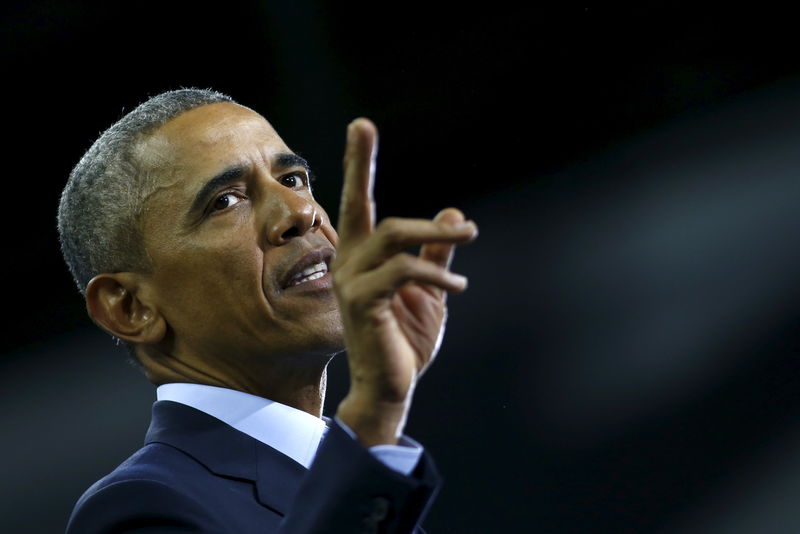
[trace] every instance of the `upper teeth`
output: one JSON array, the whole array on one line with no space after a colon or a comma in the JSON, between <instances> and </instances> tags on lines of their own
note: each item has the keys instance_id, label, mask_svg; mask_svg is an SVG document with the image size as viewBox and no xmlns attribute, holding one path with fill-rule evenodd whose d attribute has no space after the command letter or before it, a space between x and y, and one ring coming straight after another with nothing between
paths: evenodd
<instances>
[{"instance_id":1,"label":"upper teeth","mask_svg":"<svg viewBox=\"0 0 800 534\"><path fill-rule=\"evenodd\" d=\"M290 281L290 285L295 285L322 277L328 272L327 265L324 261L308 267L293 276Z\"/></svg>"}]
</instances>

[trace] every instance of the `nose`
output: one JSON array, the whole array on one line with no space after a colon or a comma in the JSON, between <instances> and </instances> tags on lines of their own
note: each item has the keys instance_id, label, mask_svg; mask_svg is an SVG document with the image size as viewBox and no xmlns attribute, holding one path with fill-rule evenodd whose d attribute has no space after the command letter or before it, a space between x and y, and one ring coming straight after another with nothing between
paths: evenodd
<instances>
[{"instance_id":1,"label":"nose","mask_svg":"<svg viewBox=\"0 0 800 534\"><path fill-rule=\"evenodd\" d=\"M316 202L289 188L278 186L269 192L271 200L266 203L271 205L269 211L272 215L268 217L267 238L270 244L277 246L285 244L294 238L302 236L308 232L317 230L322 224L322 214Z\"/></svg>"}]
</instances>

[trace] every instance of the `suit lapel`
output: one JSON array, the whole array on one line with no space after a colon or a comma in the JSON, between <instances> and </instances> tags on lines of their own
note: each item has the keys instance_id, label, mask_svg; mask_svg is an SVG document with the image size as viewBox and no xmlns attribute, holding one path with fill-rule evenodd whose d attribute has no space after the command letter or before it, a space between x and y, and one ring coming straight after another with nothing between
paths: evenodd
<instances>
[{"instance_id":1,"label":"suit lapel","mask_svg":"<svg viewBox=\"0 0 800 534\"><path fill-rule=\"evenodd\" d=\"M289 457L264 444L257 442L259 446L256 450L258 465L257 493L258 499L261 503L285 515L290 505L294 500L307 469Z\"/></svg>"},{"instance_id":2,"label":"suit lapel","mask_svg":"<svg viewBox=\"0 0 800 534\"><path fill-rule=\"evenodd\" d=\"M151 424L144 443L163 443L179 449L194 458L216 475L249 480L255 483L257 489L256 498L263 505L284 516L299 488L306 469L289 457L211 416L194 408L173 401L159 401L154 403Z\"/></svg>"}]
</instances>

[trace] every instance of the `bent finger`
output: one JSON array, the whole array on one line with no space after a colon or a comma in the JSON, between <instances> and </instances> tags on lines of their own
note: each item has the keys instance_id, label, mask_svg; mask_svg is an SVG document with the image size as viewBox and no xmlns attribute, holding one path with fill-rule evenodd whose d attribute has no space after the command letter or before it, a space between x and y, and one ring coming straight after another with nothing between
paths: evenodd
<instances>
[{"instance_id":1,"label":"bent finger","mask_svg":"<svg viewBox=\"0 0 800 534\"><path fill-rule=\"evenodd\" d=\"M421 247L420 254L421 258L446 268L450 266L454 255L455 245L448 243L434 242L425 244ZM434 217L433 221L439 224L454 226L466 222L463 213L454 208L448 208L441 211Z\"/></svg>"},{"instance_id":2,"label":"bent finger","mask_svg":"<svg viewBox=\"0 0 800 534\"><path fill-rule=\"evenodd\" d=\"M437 243L447 246L466 243L473 239L476 231L474 224L470 223L452 225L439 223L423 219L386 218L380 223L372 235L357 248L352 250L345 262L347 270L354 273L371 269L377 265L382 264L394 255L406 249L422 245Z\"/></svg>"},{"instance_id":3,"label":"bent finger","mask_svg":"<svg viewBox=\"0 0 800 534\"><path fill-rule=\"evenodd\" d=\"M343 304L366 308L378 300L391 297L401 287L408 282L414 282L451 292L461 292L467 288L467 277L448 271L437 265L410 254L403 253L396 255L377 268L362 274L358 277L358 283L353 285L350 294L349 301Z\"/></svg>"}]
</instances>

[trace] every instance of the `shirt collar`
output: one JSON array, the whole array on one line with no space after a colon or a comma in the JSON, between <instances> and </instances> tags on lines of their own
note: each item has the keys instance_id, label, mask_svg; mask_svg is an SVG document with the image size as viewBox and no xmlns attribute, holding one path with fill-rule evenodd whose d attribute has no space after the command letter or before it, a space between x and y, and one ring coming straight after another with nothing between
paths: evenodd
<instances>
[{"instance_id":1,"label":"shirt collar","mask_svg":"<svg viewBox=\"0 0 800 534\"><path fill-rule=\"evenodd\" d=\"M182 383L163 384L157 388L157 399L177 402L199 410L220 420L240 431L288 456L308 469L311 464L321 441L327 430L325 421L305 412L271 400L235 390L206 385Z\"/></svg>"}]
</instances>

